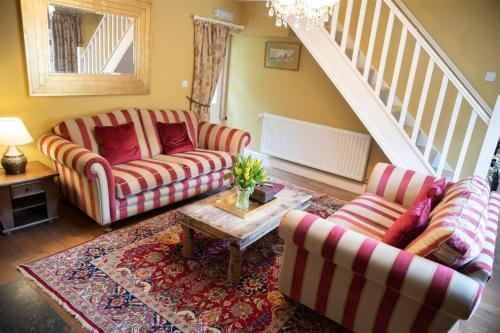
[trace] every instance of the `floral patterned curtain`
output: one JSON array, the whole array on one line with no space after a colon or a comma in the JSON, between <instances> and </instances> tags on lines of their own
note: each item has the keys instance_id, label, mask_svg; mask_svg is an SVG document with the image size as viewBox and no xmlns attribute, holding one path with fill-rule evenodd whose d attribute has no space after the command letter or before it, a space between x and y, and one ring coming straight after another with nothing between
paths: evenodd
<instances>
[{"instance_id":1,"label":"floral patterned curtain","mask_svg":"<svg viewBox=\"0 0 500 333\"><path fill-rule=\"evenodd\" d=\"M196 112L202 121L209 121L209 107L214 94L219 76L223 65L231 28L225 25L206 21L195 20L194 24L195 28L195 37L194 54L195 58L194 71L193 87L191 99L191 110Z\"/></svg>"},{"instance_id":2,"label":"floral patterned curtain","mask_svg":"<svg viewBox=\"0 0 500 333\"><path fill-rule=\"evenodd\" d=\"M80 14L68 12L63 10L55 10L52 15L51 25L54 56L54 66L56 72L73 73L78 71L77 47L82 46L83 45L82 24L82 18Z\"/></svg>"}]
</instances>

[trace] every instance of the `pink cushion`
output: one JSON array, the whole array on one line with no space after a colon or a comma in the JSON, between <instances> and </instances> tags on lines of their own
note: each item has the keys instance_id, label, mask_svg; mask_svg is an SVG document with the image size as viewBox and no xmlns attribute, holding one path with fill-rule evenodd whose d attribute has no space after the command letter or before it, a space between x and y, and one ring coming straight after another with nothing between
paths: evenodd
<instances>
[{"instance_id":1,"label":"pink cushion","mask_svg":"<svg viewBox=\"0 0 500 333\"><path fill-rule=\"evenodd\" d=\"M444 179L439 179L431 183L424 185L414 201L414 203L418 203L425 200L425 199L430 198L432 202L431 205L431 210L439 204L443 198L445 193L446 180Z\"/></svg>"},{"instance_id":2,"label":"pink cushion","mask_svg":"<svg viewBox=\"0 0 500 333\"><path fill-rule=\"evenodd\" d=\"M164 123L158 122L157 127L163 149L161 150L165 154L174 154L192 151L196 148L195 147L189 136L187 128L186 123Z\"/></svg>"},{"instance_id":3,"label":"pink cushion","mask_svg":"<svg viewBox=\"0 0 500 333\"><path fill-rule=\"evenodd\" d=\"M428 223L429 213L430 213L432 200L429 198L419 202L416 202L402 215L394 223L383 236L382 241L387 244L403 249L425 229Z\"/></svg>"},{"instance_id":4,"label":"pink cushion","mask_svg":"<svg viewBox=\"0 0 500 333\"><path fill-rule=\"evenodd\" d=\"M133 123L127 123L127 124L115 126L96 126L94 129L96 139L99 145L101 155L112 165L124 163L139 159L141 158L141 153L137 137Z\"/></svg>"},{"instance_id":5,"label":"pink cushion","mask_svg":"<svg viewBox=\"0 0 500 333\"><path fill-rule=\"evenodd\" d=\"M434 260L454 268L458 268L471 261L479 255L484 247L486 230L486 225L488 218L488 205L490 190L488 183L478 177L468 177L459 181L448 189L444 198L431 212L429 224L425 231L406 247L405 251Z\"/></svg>"}]
</instances>

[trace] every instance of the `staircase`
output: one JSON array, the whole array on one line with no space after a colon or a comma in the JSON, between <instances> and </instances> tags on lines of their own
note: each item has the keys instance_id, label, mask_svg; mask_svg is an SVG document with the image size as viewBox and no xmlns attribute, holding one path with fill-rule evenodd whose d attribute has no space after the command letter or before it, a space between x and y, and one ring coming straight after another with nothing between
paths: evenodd
<instances>
[{"instance_id":1,"label":"staircase","mask_svg":"<svg viewBox=\"0 0 500 333\"><path fill-rule=\"evenodd\" d=\"M293 18L288 18L288 23L350 105L375 140L393 164L437 176L455 180L467 175L474 174L485 177L500 134L500 95L494 110L491 109L400 0L342 0L334 7L333 14L323 28L311 30L296 26Z\"/></svg>"},{"instance_id":2,"label":"staircase","mask_svg":"<svg viewBox=\"0 0 500 333\"><path fill-rule=\"evenodd\" d=\"M78 73L114 73L118 65L124 56L128 49L132 46L134 38L134 19L122 16L110 14L103 14L103 17L97 27L95 32L86 48L78 48Z\"/></svg>"}]
</instances>

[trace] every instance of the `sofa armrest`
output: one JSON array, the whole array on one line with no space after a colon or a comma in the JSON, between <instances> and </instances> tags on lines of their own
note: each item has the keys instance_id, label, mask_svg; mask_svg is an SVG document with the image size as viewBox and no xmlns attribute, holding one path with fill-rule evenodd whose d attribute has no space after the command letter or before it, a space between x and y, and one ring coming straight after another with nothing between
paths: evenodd
<instances>
[{"instance_id":1,"label":"sofa armrest","mask_svg":"<svg viewBox=\"0 0 500 333\"><path fill-rule=\"evenodd\" d=\"M366 279L383 286L386 290L413 300L421 304L423 309L436 309L452 317L465 320L471 316L482 293L483 286L472 279L448 267L401 250L319 217L302 211L290 211L283 218L279 227L279 235L285 242L322 258L353 273L353 279L358 278Z\"/></svg>"},{"instance_id":2,"label":"sofa armrest","mask_svg":"<svg viewBox=\"0 0 500 333\"><path fill-rule=\"evenodd\" d=\"M212 150L216 150L228 152L235 154L243 152L245 147L249 145L251 141L251 137L249 133L243 130L228 127L205 122L200 122L198 130L198 136L199 148Z\"/></svg>"},{"instance_id":3,"label":"sofa armrest","mask_svg":"<svg viewBox=\"0 0 500 333\"><path fill-rule=\"evenodd\" d=\"M38 148L42 153L58 164L73 170L81 177L90 181L95 181L99 194L99 203L101 211L101 216L103 216L103 225L115 220L115 193L114 178L111 167L107 160L101 156L91 151L61 137L53 134L47 134L41 136L37 142Z\"/></svg>"}]
</instances>

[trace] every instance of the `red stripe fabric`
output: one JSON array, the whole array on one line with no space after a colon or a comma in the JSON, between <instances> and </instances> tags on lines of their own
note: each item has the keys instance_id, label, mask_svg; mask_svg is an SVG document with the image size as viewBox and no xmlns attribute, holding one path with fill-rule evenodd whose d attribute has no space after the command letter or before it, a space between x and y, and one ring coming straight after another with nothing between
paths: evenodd
<instances>
[{"instance_id":1,"label":"red stripe fabric","mask_svg":"<svg viewBox=\"0 0 500 333\"><path fill-rule=\"evenodd\" d=\"M395 168L395 166L393 165L387 165L382 175L379 183L377 187L376 194L382 197L384 196L384 193L391 175Z\"/></svg>"},{"instance_id":2,"label":"red stripe fabric","mask_svg":"<svg viewBox=\"0 0 500 333\"><path fill-rule=\"evenodd\" d=\"M323 266L316 297L315 311L323 315L325 312L332 281L336 265L332 262L335 251L340 240L346 231L346 229L341 226L336 225L329 233L322 248L322 255L325 259Z\"/></svg>"},{"instance_id":3,"label":"red stripe fabric","mask_svg":"<svg viewBox=\"0 0 500 333\"><path fill-rule=\"evenodd\" d=\"M364 275L370 261L371 256L376 247L378 242L370 238L366 238L361 245L356 255L352 268L354 274L351 283L347 300L345 306L342 321L342 325L347 328L352 329L354 324L355 316L356 318L357 309L365 283Z\"/></svg>"},{"instance_id":4,"label":"red stripe fabric","mask_svg":"<svg viewBox=\"0 0 500 333\"><path fill-rule=\"evenodd\" d=\"M399 187L395 198L395 202L399 204L402 204L407 190L410 182L412 178L415 173L415 171L410 170L406 170L404 175Z\"/></svg>"},{"instance_id":5,"label":"red stripe fabric","mask_svg":"<svg viewBox=\"0 0 500 333\"><path fill-rule=\"evenodd\" d=\"M399 292L406 276L408 269L413 259L414 256L404 251L400 251L394 261L386 283L387 288L385 292L382 300L379 306L373 329L373 333L381 333L386 332L399 296Z\"/></svg>"},{"instance_id":6,"label":"red stripe fabric","mask_svg":"<svg viewBox=\"0 0 500 333\"><path fill-rule=\"evenodd\" d=\"M297 245L298 249L294 267L291 290L290 294L292 299L299 300L301 294L303 277L307 260L308 252L303 248L308 231L316 219L320 218L316 215L310 214L306 214L301 220L294 231L293 242Z\"/></svg>"},{"instance_id":7,"label":"red stripe fabric","mask_svg":"<svg viewBox=\"0 0 500 333\"><path fill-rule=\"evenodd\" d=\"M443 302L451 282L453 275L453 270L443 265L438 265L436 271L435 271L424 302L419 311L412 326L411 333L417 333L426 332L430 326L433 320L435 315L439 310Z\"/></svg>"},{"instance_id":8,"label":"red stripe fabric","mask_svg":"<svg viewBox=\"0 0 500 333\"><path fill-rule=\"evenodd\" d=\"M92 151L92 146L90 136L87 130L87 128L85 124L82 119L76 119L75 121L79 129L80 133L81 137L82 135L83 144L84 148L85 148Z\"/></svg>"}]
</instances>

